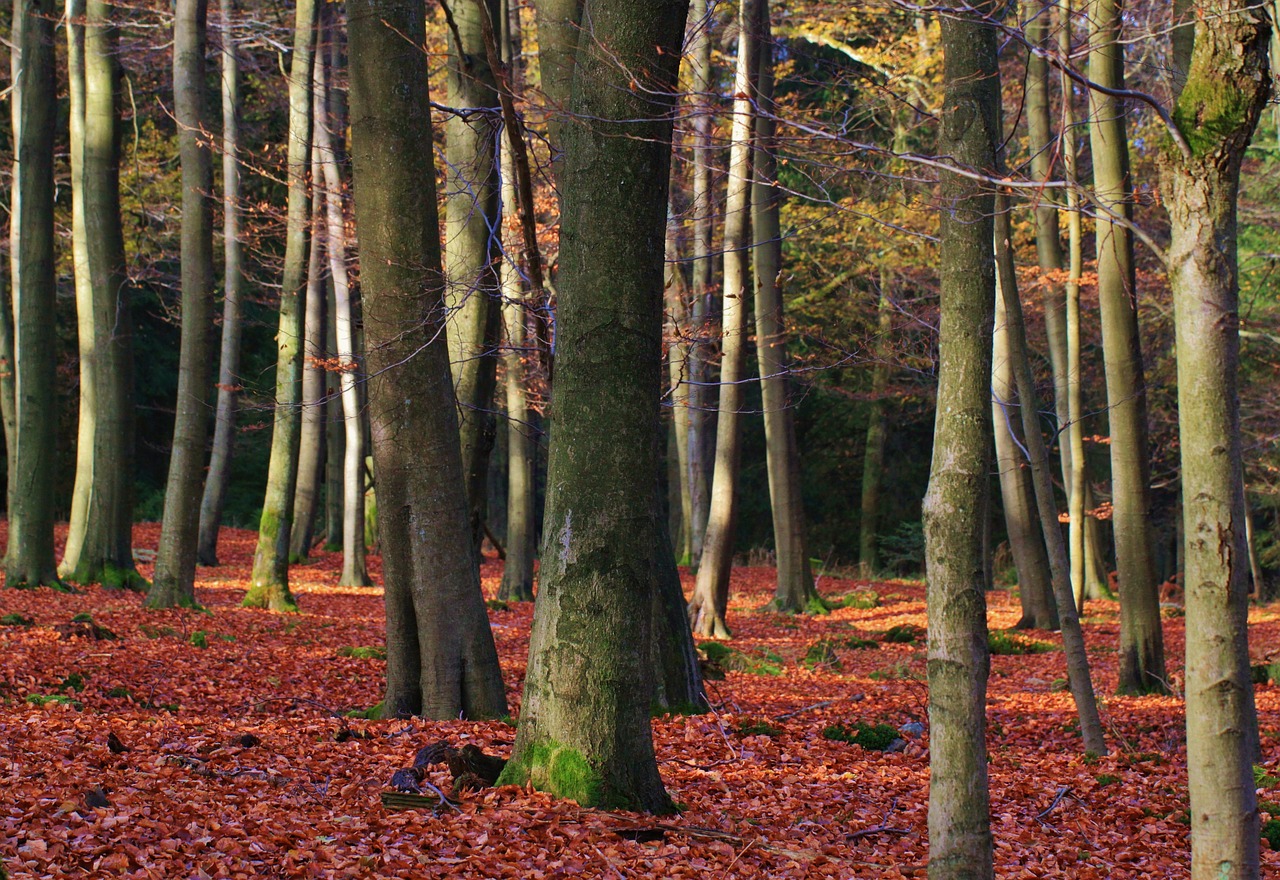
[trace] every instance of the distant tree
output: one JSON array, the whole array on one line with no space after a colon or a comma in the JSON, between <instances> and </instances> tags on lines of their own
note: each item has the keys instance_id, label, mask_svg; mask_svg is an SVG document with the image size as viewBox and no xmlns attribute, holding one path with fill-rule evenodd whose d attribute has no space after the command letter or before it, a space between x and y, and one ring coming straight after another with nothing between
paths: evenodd
<instances>
[{"instance_id":1,"label":"distant tree","mask_svg":"<svg viewBox=\"0 0 1280 880\"><path fill-rule=\"evenodd\" d=\"M426 35L423 0L348 0L351 112L351 149L360 250L371 416L387 615L387 687L381 713L387 716L420 715L440 719L497 717L507 709L494 641L483 600L471 538L447 348L442 335L445 326L444 281L439 244L427 65L421 49Z\"/></svg>"}]
</instances>

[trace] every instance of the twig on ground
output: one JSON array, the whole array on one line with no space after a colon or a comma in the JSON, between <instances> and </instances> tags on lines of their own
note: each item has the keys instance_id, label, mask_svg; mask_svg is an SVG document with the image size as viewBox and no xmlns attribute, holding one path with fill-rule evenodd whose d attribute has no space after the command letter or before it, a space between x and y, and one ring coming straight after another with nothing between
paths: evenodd
<instances>
[{"instance_id":1,"label":"twig on ground","mask_svg":"<svg viewBox=\"0 0 1280 880\"><path fill-rule=\"evenodd\" d=\"M1058 790L1054 798L1048 807L1034 817L1037 821L1041 820L1055 809L1064 798L1069 794L1071 790L1069 786L1061 786Z\"/></svg>"}]
</instances>

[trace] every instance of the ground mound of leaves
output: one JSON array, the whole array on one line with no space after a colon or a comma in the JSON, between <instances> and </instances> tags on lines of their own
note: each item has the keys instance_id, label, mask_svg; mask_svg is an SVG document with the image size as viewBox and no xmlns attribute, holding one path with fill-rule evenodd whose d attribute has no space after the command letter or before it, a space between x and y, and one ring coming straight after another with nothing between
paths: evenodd
<instances>
[{"instance_id":1,"label":"ground mound of leaves","mask_svg":"<svg viewBox=\"0 0 1280 880\"><path fill-rule=\"evenodd\" d=\"M654 719L655 745L668 789L683 811L663 818L589 810L514 787L461 791L455 809L389 809L381 802L390 780L422 747L442 740L506 757L515 734L509 724L370 720L347 716L380 700L384 662L382 597L378 588L338 588L339 557L323 553L291 572L302 613L286 616L239 608L256 535L225 530L221 566L199 570L198 598L208 612L143 610L140 596L91 589L81 595L0 590L0 862L12 877L250 878L267 877L922 877L927 858L928 729L922 585L821 579L820 590L840 606L824 616L794 617L759 611L772 593L772 568L739 568L734 574L730 648L704 651L714 714ZM1056 633L1007 633L1018 617L1016 597L997 591L989 599L993 646L988 742L998 877L1186 877L1189 870L1183 703L1178 697L1115 697L1118 608L1114 602L1090 602L1084 620L1112 754L1099 758L1083 754ZM514 712L518 709L532 605L492 603L490 613ZM1265 681L1256 687L1265 756L1257 774L1261 802L1280 803L1280 689ZM1254 651L1280 647L1280 612L1266 607L1251 614ZM1174 690L1180 685L1184 619L1173 613L1164 622ZM140 558L151 558L159 527L142 525L134 533ZM489 559L482 573L491 599L500 579L500 562ZM447 768L430 766L423 780L449 791ZM1280 856L1263 843L1264 873L1280 874Z\"/></svg>"}]
</instances>

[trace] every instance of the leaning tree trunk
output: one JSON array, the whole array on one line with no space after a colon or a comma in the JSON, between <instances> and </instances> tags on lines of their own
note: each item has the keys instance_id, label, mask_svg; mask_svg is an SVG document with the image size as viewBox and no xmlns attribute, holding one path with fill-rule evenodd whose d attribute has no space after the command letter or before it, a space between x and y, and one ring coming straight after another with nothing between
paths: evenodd
<instances>
[{"instance_id":1,"label":"leaning tree trunk","mask_svg":"<svg viewBox=\"0 0 1280 880\"><path fill-rule=\"evenodd\" d=\"M1124 693L1162 693L1167 691L1151 524L1146 390L1137 316L1137 298L1131 234L1126 224L1132 219L1131 182L1123 101L1096 89L1089 90L1089 127L1097 205L1095 225L1098 260L1098 283L1109 416L1113 506L1112 524L1115 542L1121 611L1119 692ZM1089 79L1111 90L1124 88L1124 47L1120 41L1122 0L1094 0L1090 4Z\"/></svg>"},{"instance_id":2,"label":"leaning tree trunk","mask_svg":"<svg viewBox=\"0 0 1280 880\"><path fill-rule=\"evenodd\" d=\"M777 183L777 155L772 38L769 23L769 4L764 0L760 14L758 113L755 123L755 162L751 194L752 226L755 243L752 249L755 296L756 344L766 442L766 460L776 556L776 585L772 608L783 613L825 610L814 583L806 542L806 524L801 487L800 454L796 434L793 404L789 393L790 377L781 289L782 259L779 187Z\"/></svg>"},{"instance_id":3,"label":"leaning tree trunk","mask_svg":"<svg viewBox=\"0 0 1280 880\"><path fill-rule=\"evenodd\" d=\"M237 0L223 0L221 7L222 50L221 54L222 146L222 184L224 251L224 297L213 445L200 510L197 560L203 565L218 565L217 542L229 480L236 420L241 333L242 246L240 241L241 191L239 164L239 125L240 103L239 65L233 23Z\"/></svg>"},{"instance_id":4,"label":"leaning tree trunk","mask_svg":"<svg viewBox=\"0 0 1280 880\"><path fill-rule=\"evenodd\" d=\"M563 126L561 265L555 400L556 420L551 440L545 543L519 730L502 782L532 785L589 806L618 806L664 813L672 808L657 770L649 718L655 687L651 641L661 633L653 610L674 567L658 491L664 236L674 96L686 5L680 0L588 0L581 21L590 23L592 39L578 43L570 108L577 123Z\"/></svg>"},{"instance_id":5,"label":"leaning tree trunk","mask_svg":"<svg viewBox=\"0 0 1280 880\"><path fill-rule=\"evenodd\" d=\"M147 589L147 584L135 568L132 551L134 424L132 326L129 310L129 290L120 210L119 179L120 142L118 116L119 75L117 30L110 21L116 7L105 0L89 0L86 7L83 53L83 112L80 142L80 203L85 218L92 220L92 235L86 227L83 264L77 267L77 309L89 312L80 318L81 388L81 443L88 442L88 450L77 449L76 485L66 548L59 573L77 584L100 583L109 588ZM86 275L83 296L79 279L82 271Z\"/></svg>"},{"instance_id":6,"label":"leaning tree trunk","mask_svg":"<svg viewBox=\"0 0 1280 880\"><path fill-rule=\"evenodd\" d=\"M300 435L289 558L290 563L306 562L312 546L319 507L319 495L323 478L325 433L324 424L326 370L324 365L327 318L327 280L323 273L324 247L324 202L318 189L322 180L322 164L319 149L312 140L310 178L314 187L312 203L311 242L307 274L304 316ZM317 81L313 106L313 124L319 128L324 117L323 91ZM325 62L318 56L314 66L318 77Z\"/></svg>"},{"instance_id":7,"label":"leaning tree trunk","mask_svg":"<svg viewBox=\"0 0 1280 880\"><path fill-rule=\"evenodd\" d=\"M726 617L736 526L738 473L740 468L741 440L740 422L743 399L750 271L750 235L751 157L758 78L759 34L762 0L741 0L739 15L739 45L733 109L728 190L725 207L722 353L714 468L709 515L694 592L689 603L689 618L695 633L727 639Z\"/></svg>"},{"instance_id":8,"label":"leaning tree trunk","mask_svg":"<svg viewBox=\"0 0 1280 880\"><path fill-rule=\"evenodd\" d=\"M20 38L21 78L16 184L20 209L10 219L18 233L15 257L19 266L14 290L16 439L9 507L9 542L5 565L6 584L10 587L60 586L54 558L54 487L56 408L56 324L49 318L55 310L54 197L53 162L57 103L54 28L58 15L52 0L19 0L13 14L22 21Z\"/></svg>"},{"instance_id":9,"label":"leaning tree trunk","mask_svg":"<svg viewBox=\"0 0 1280 880\"><path fill-rule=\"evenodd\" d=\"M1249 566L1247 554L1238 387L1239 324L1237 258L1237 200L1241 164L1271 87L1267 58L1269 29L1265 13L1245 0L1210 0L1196 26L1187 80L1172 113L1179 142L1164 149L1163 178L1171 230L1168 264L1175 309L1185 544L1185 591L1187 622L1185 686L1193 880L1259 877L1259 820L1252 766L1259 758L1254 693L1250 678L1247 623Z\"/></svg>"},{"instance_id":10,"label":"leaning tree trunk","mask_svg":"<svg viewBox=\"0 0 1280 880\"><path fill-rule=\"evenodd\" d=\"M288 197L286 227L286 247L279 307L273 431L267 478L257 544L249 587L242 602L245 607L269 608L274 611L297 611L297 602L289 590L288 569L300 440L301 377L311 202L308 177L312 130L312 67L317 16L316 0L298 0L295 12L294 43L289 76L289 116L287 158Z\"/></svg>"},{"instance_id":11,"label":"leaning tree trunk","mask_svg":"<svg viewBox=\"0 0 1280 880\"><path fill-rule=\"evenodd\" d=\"M167 480L162 527L153 581L146 603L152 607L195 606L194 583L208 411L207 400L212 376L210 331L213 321L212 160L210 146L201 136L205 113L205 59L207 0L177 0L174 21L174 102L182 180L181 281L181 340L174 436Z\"/></svg>"},{"instance_id":12,"label":"leaning tree trunk","mask_svg":"<svg viewBox=\"0 0 1280 880\"><path fill-rule=\"evenodd\" d=\"M469 527L455 407L443 332L445 324L444 284L439 245L427 69L420 48L425 38L425 11L422 0L348 0L351 95L351 150L362 261L363 309L369 371L369 397L383 562L387 629L387 686L382 712L385 716L422 715L437 719L497 717L506 713L506 701L494 643L482 595Z\"/></svg>"},{"instance_id":13,"label":"leaning tree trunk","mask_svg":"<svg viewBox=\"0 0 1280 880\"><path fill-rule=\"evenodd\" d=\"M362 419L358 383L360 373L356 347L353 293L347 267L347 238L341 176L337 156L334 132L341 130L341 119L330 119L327 111L329 91L328 72L323 62L317 60L315 82L316 94L314 132L321 164L330 276L334 291L336 352L338 358L344 449L341 488L343 502L342 541L343 560L339 583L344 586L363 586L371 583L367 569L365 533L366 513Z\"/></svg>"},{"instance_id":14,"label":"leaning tree trunk","mask_svg":"<svg viewBox=\"0 0 1280 880\"><path fill-rule=\"evenodd\" d=\"M446 166L444 263L447 277L446 302L450 312L447 332L452 373L460 412L460 435L473 541L479 554L487 516L488 470L497 427L493 409L501 318L497 296L497 267L500 259L498 149L498 94L484 39L484 21L501 22L499 0L460 0L452 5L448 71L448 105L469 110L467 114L451 113L445 122Z\"/></svg>"},{"instance_id":15,"label":"leaning tree trunk","mask_svg":"<svg viewBox=\"0 0 1280 880\"><path fill-rule=\"evenodd\" d=\"M986 687L989 670L984 590L983 525L987 519L992 428L989 386L995 281L992 247L994 197L990 185L953 172L942 172L941 305L937 402L930 481L923 506L927 574L929 715L930 719L929 872L931 880L993 877L985 732ZM963 4L942 17L945 92L938 151L963 167L982 173L994 172L999 88L995 32L979 15L992 11L992 3L981 3L976 14Z\"/></svg>"}]
</instances>

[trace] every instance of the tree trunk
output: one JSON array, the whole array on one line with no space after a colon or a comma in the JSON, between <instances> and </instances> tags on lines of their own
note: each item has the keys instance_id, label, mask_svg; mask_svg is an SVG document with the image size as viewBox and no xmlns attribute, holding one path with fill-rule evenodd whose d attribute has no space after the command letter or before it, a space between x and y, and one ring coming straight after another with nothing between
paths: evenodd
<instances>
[{"instance_id":1,"label":"tree trunk","mask_svg":"<svg viewBox=\"0 0 1280 880\"><path fill-rule=\"evenodd\" d=\"M711 504L695 589L689 604L689 618L695 633L725 639L730 635L725 620L732 567L737 509L737 485L741 447L740 424L744 383L750 273L751 157L758 78L759 34L762 0L741 0L739 15L739 41L732 121L729 178L725 212L721 371Z\"/></svg>"},{"instance_id":2,"label":"tree trunk","mask_svg":"<svg viewBox=\"0 0 1280 880\"><path fill-rule=\"evenodd\" d=\"M134 423L132 337L123 233L120 220L118 95L119 91L118 34L111 20L115 7L105 0L88 0L84 30L82 130L79 147L81 203L84 218L92 218L92 234L82 226L84 263L77 267L77 312L87 311L87 319L80 317L81 391L81 440L89 449L77 449L76 487L61 575L79 584L100 583L109 588L147 589L146 581L137 573L132 554ZM79 279L86 275L83 294ZM73 164L78 151L73 143Z\"/></svg>"},{"instance_id":3,"label":"tree trunk","mask_svg":"<svg viewBox=\"0 0 1280 880\"><path fill-rule=\"evenodd\" d=\"M21 49L22 15L11 14L10 47L10 92L9 96L13 162L9 196L10 218L8 261L5 287L0 305L0 411L3 420L6 452L6 516L8 500L14 497L16 481L17 414L15 392L15 363L14 350L15 334L13 300L20 282L19 225L15 220L20 214L20 137L22 112L21 65Z\"/></svg>"},{"instance_id":4,"label":"tree trunk","mask_svg":"<svg viewBox=\"0 0 1280 880\"><path fill-rule=\"evenodd\" d=\"M790 376L780 280L782 276L780 193L777 183L777 155L772 38L767 0L763 0L760 15L758 113L755 123L755 164L751 193L752 225L755 243L752 250L755 293L756 349L761 388L766 444L766 459L775 545L777 578L773 608L784 613L826 610L816 590L807 551L805 514L801 489L800 454L796 436L794 412L789 390Z\"/></svg>"},{"instance_id":5,"label":"tree trunk","mask_svg":"<svg viewBox=\"0 0 1280 880\"><path fill-rule=\"evenodd\" d=\"M571 111L577 123L563 126L562 215L555 409L548 479L547 534L517 741L501 782L532 785L586 805L666 812L673 808L658 774L649 721L651 700L657 692L651 647L661 632L659 608L679 608L665 599L663 585L675 571L658 493L664 241L673 108L686 5L677 0L588 0L582 21L590 21L592 40L579 43L573 74Z\"/></svg>"},{"instance_id":6,"label":"tree trunk","mask_svg":"<svg viewBox=\"0 0 1280 880\"><path fill-rule=\"evenodd\" d=\"M314 190L312 205L311 245L308 263L304 316L300 438L289 559L290 563L306 562L313 543L324 464L324 402L326 371L323 365L327 320L327 282L323 272L325 208L319 189L323 175L320 151L312 140L310 177ZM313 106L313 125L317 128L324 123L325 111L321 83L316 82ZM323 58L318 55L315 61L315 76L322 76Z\"/></svg>"},{"instance_id":7,"label":"tree trunk","mask_svg":"<svg viewBox=\"0 0 1280 880\"><path fill-rule=\"evenodd\" d=\"M4 566L8 587L61 586L54 559L54 486L56 409L55 324L49 317L55 310L53 160L57 103L54 28L58 15L52 0L19 0L13 14L22 19L18 50L21 57L20 124L18 128L17 175L19 209L10 220L18 231L16 257L19 267L14 288L16 438L12 490L9 499L9 546Z\"/></svg>"},{"instance_id":8,"label":"tree trunk","mask_svg":"<svg viewBox=\"0 0 1280 880\"><path fill-rule=\"evenodd\" d=\"M1089 128L1097 209L1095 221L1099 295L1109 416L1113 507L1112 525L1115 541L1121 612L1119 692L1138 694L1167 692L1150 514L1149 461L1145 382L1137 316L1136 284L1131 234L1124 224L1132 219L1131 182L1123 101L1092 88L1089 93ZM1097 84L1114 89L1124 88L1124 49L1120 40L1122 0L1091 0L1089 76Z\"/></svg>"},{"instance_id":9,"label":"tree trunk","mask_svg":"<svg viewBox=\"0 0 1280 880\"><path fill-rule=\"evenodd\" d=\"M1014 366L1024 435L1040 521L1067 659L1069 684L1077 708L1081 734L1086 751L1099 755L1107 754L1078 613L1071 594L1070 571L1053 492L1050 458L1041 430L1013 256L1007 196L997 195L995 225L999 289L1008 293L1003 299L1003 313L1008 325L1010 356Z\"/></svg>"},{"instance_id":10,"label":"tree trunk","mask_svg":"<svg viewBox=\"0 0 1280 880\"><path fill-rule=\"evenodd\" d=\"M326 371L326 404L325 527L324 548L326 552L342 551L344 547L344 524L345 508L344 471L346 456L346 440L347 429L342 396L341 373ZM335 290L331 276L325 290L329 301L326 343L326 350L337 355L338 351L336 320L337 306ZM360 435L360 420L356 419L355 434ZM354 403L359 410L358 391ZM359 528L363 534L363 522Z\"/></svg>"},{"instance_id":11,"label":"tree trunk","mask_svg":"<svg viewBox=\"0 0 1280 880\"><path fill-rule=\"evenodd\" d=\"M1008 324L1003 317L1003 290L998 284L995 311L996 317L993 336L992 409L998 480L1001 492L1004 517L1010 547L1016 568L1022 616L1016 627L1057 630L1060 625L1054 600L1045 543L1040 526L1033 488L1015 425L1018 416L1017 389L1009 342Z\"/></svg>"},{"instance_id":12,"label":"tree trunk","mask_svg":"<svg viewBox=\"0 0 1280 880\"><path fill-rule=\"evenodd\" d=\"M341 526L343 562L339 583L344 586L364 586L371 583L367 569L365 532L366 522L363 431L359 391L360 365L357 355L353 296L347 266L347 239L341 175L338 163L334 132L343 130L341 118L328 118L329 81L325 65L319 60L316 65L315 87L316 92L314 133L321 164L330 275L334 289L336 352L338 358L344 455L342 469L343 522Z\"/></svg>"},{"instance_id":13,"label":"tree trunk","mask_svg":"<svg viewBox=\"0 0 1280 880\"><path fill-rule=\"evenodd\" d=\"M989 185L957 174L942 172L941 318L936 418L930 480L923 506L927 573L929 714L931 731L929 815L930 878L989 878L993 875L985 737L986 684L989 672L983 570L983 522L988 519L989 464L992 435L989 385L995 282L991 243L994 200ZM994 29L979 16L991 7L984 3L975 14L962 5L942 19L945 93L938 151L963 167L986 173L995 169L999 83Z\"/></svg>"},{"instance_id":14,"label":"tree trunk","mask_svg":"<svg viewBox=\"0 0 1280 880\"><path fill-rule=\"evenodd\" d=\"M710 299L714 265L712 245L714 206L711 171L712 153L711 85L712 69L712 27L714 20L708 0L692 0L689 16L692 31L686 49L689 82L693 98L693 172L691 209L693 213L693 259L691 277L690 331L692 336L688 354L688 422L687 465L690 496L690 564L696 568L701 559L710 506L711 452L709 441L713 435L709 388L710 370L708 364L712 336Z\"/></svg>"},{"instance_id":15,"label":"tree trunk","mask_svg":"<svg viewBox=\"0 0 1280 880\"><path fill-rule=\"evenodd\" d=\"M298 0L295 12L294 43L289 76L289 116L287 158L288 197L285 252L276 343L278 348L275 387L275 409L267 480L251 579L242 605L286 612L297 611L297 603L289 589L288 568L300 440L301 376L311 202L308 177L312 132L312 67L317 15L316 0Z\"/></svg>"},{"instance_id":16,"label":"tree trunk","mask_svg":"<svg viewBox=\"0 0 1280 880\"><path fill-rule=\"evenodd\" d=\"M378 498L387 623L387 683L383 716L422 715L436 719L500 717L507 706L470 536L457 421L445 340L444 280L439 245L427 70L420 48L426 36L423 0L348 0L351 95L351 151L362 262L363 309L369 372L369 402Z\"/></svg>"},{"instance_id":17,"label":"tree trunk","mask_svg":"<svg viewBox=\"0 0 1280 880\"><path fill-rule=\"evenodd\" d=\"M1241 164L1271 87L1267 59L1269 29L1265 13L1244 0L1212 0L1201 5L1186 83L1174 107L1173 119L1183 142L1164 148L1163 185L1171 227L1168 263L1175 310L1185 542L1186 658L1186 713L1193 880L1259 877L1259 820L1252 766L1259 759L1256 707L1250 678L1247 627L1249 565L1247 556L1238 389L1237 199Z\"/></svg>"},{"instance_id":18,"label":"tree trunk","mask_svg":"<svg viewBox=\"0 0 1280 880\"><path fill-rule=\"evenodd\" d=\"M487 516L488 469L497 429L493 411L498 345L501 324L500 305L496 300L498 262L501 258L499 223L499 186L497 161L499 101L494 72L487 61L482 19L501 22L498 0L461 0L451 5L456 34L450 29L447 103L452 107L468 109L469 115L451 114L446 119L446 222L444 260L447 277L446 300L450 313L447 331L452 372L460 413L460 434L472 537L478 559Z\"/></svg>"},{"instance_id":19,"label":"tree trunk","mask_svg":"<svg viewBox=\"0 0 1280 880\"><path fill-rule=\"evenodd\" d=\"M217 540L229 481L236 422L241 339L242 251L240 240L241 188L239 165L239 125L240 103L239 65L233 21L237 0L223 0L221 8L222 49L221 58L223 226L224 236L224 294L214 437L200 510L197 560L203 565L218 565Z\"/></svg>"},{"instance_id":20,"label":"tree trunk","mask_svg":"<svg viewBox=\"0 0 1280 880\"><path fill-rule=\"evenodd\" d=\"M211 336L213 296L212 211L212 162L210 146L200 135L205 121L205 59L207 0L177 0L174 21L174 104L182 177L181 284L181 342L174 436L168 472L163 518L153 583L146 603L152 607L195 606L194 583L207 423L207 401L211 377Z\"/></svg>"},{"instance_id":21,"label":"tree trunk","mask_svg":"<svg viewBox=\"0 0 1280 880\"><path fill-rule=\"evenodd\" d=\"M689 470L691 408L690 359L688 289L680 263L679 221L673 210L669 210L666 237L666 311L669 325L668 356L670 408L673 425L673 448L675 461L672 468L671 493L672 520L678 522L679 529L672 528L676 557L681 564L690 565L693 549L693 502Z\"/></svg>"},{"instance_id":22,"label":"tree trunk","mask_svg":"<svg viewBox=\"0 0 1280 880\"><path fill-rule=\"evenodd\" d=\"M878 531L881 482L888 427L888 403L886 396L890 375L890 348L889 337L892 330L892 302L890 292L890 275L883 266L880 271L877 310L877 330L872 371L871 397L869 401L862 476L860 488L859 555L858 572L860 577L866 579L874 578L879 567L878 556Z\"/></svg>"}]
</instances>

